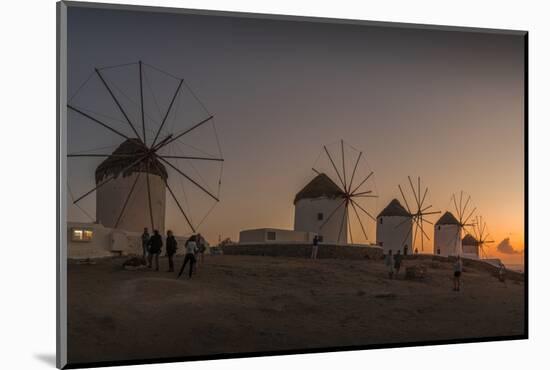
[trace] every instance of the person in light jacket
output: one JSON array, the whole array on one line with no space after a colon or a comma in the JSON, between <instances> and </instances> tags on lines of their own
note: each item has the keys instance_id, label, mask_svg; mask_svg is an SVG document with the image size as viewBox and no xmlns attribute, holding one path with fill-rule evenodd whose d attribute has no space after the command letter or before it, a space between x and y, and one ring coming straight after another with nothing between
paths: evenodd
<instances>
[{"instance_id":1,"label":"person in light jacket","mask_svg":"<svg viewBox=\"0 0 550 370\"><path fill-rule=\"evenodd\" d=\"M198 247L196 241L196 236L192 235L186 242L185 246L186 252L182 266L177 277L178 278L181 276L188 262L190 263L189 274L189 278L191 278L193 271L193 267L196 261L196 257L195 256L198 250Z\"/></svg>"}]
</instances>

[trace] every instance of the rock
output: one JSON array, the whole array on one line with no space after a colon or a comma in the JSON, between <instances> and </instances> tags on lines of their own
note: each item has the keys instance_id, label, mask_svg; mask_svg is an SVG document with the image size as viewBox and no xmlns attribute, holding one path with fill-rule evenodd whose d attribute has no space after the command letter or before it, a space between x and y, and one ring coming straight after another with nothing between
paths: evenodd
<instances>
[{"instance_id":1,"label":"rock","mask_svg":"<svg viewBox=\"0 0 550 370\"><path fill-rule=\"evenodd\" d=\"M146 268L146 262L144 258L140 257L131 257L124 262L122 266L125 270L129 270L132 271L141 269Z\"/></svg>"},{"instance_id":2,"label":"rock","mask_svg":"<svg viewBox=\"0 0 550 370\"><path fill-rule=\"evenodd\" d=\"M427 273L427 269L425 265L420 264L418 265L414 265L406 268L405 274L405 278L411 280L421 280L425 278Z\"/></svg>"}]
</instances>

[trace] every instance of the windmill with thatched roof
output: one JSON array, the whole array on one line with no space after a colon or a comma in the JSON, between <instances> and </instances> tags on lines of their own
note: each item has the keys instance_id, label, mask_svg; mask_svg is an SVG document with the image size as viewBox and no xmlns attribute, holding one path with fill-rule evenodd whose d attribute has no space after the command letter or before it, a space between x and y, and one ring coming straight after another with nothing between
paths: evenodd
<instances>
[{"instance_id":1,"label":"windmill with thatched roof","mask_svg":"<svg viewBox=\"0 0 550 370\"><path fill-rule=\"evenodd\" d=\"M399 250L404 254L408 254L412 247L412 235L409 231L412 227L413 221L411 215L401 204L395 197L377 216L376 237L377 244L381 246L386 254L391 250L394 254Z\"/></svg>"},{"instance_id":2,"label":"windmill with thatched roof","mask_svg":"<svg viewBox=\"0 0 550 370\"><path fill-rule=\"evenodd\" d=\"M455 213L458 217L449 211L445 212L442 217L438 220L434 226L434 254L445 256L453 256L462 255L463 250L462 245L462 235L468 233L467 227L473 227L472 216L477 208L472 206L471 201L471 195L465 198L466 194L461 190L459 198L453 193L452 198Z\"/></svg>"},{"instance_id":3,"label":"windmill with thatched roof","mask_svg":"<svg viewBox=\"0 0 550 370\"><path fill-rule=\"evenodd\" d=\"M109 228L140 232L145 226L164 233L166 225L165 215L168 207L172 207L171 227L177 227L180 232L196 232L208 214L201 219L192 218L197 209L212 209L219 200L223 159L212 115L184 79L141 61L132 63L96 68L66 103L70 113L68 129L72 144L96 144L97 148L74 148L67 154L69 171L81 168L95 168L95 183L91 189L85 184L87 190L75 198L68 184L72 204L91 218L81 205L95 195L96 221ZM190 207L192 199L200 203L201 207ZM70 176L78 185L77 176ZM185 111L177 108L184 105Z\"/></svg>"},{"instance_id":4,"label":"windmill with thatched roof","mask_svg":"<svg viewBox=\"0 0 550 370\"><path fill-rule=\"evenodd\" d=\"M361 160L363 153L340 140L337 149L340 159L325 144L319 157L323 154L328 168L324 171L315 168L319 163L314 164L313 171L317 174L301 191L297 193L294 200L295 210L294 230L317 233L324 242L341 243L347 244L349 239L354 244L352 228L353 221L358 223L365 241L369 240L361 215L365 215L375 221L376 220L361 202L368 198L376 198L367 181L372 178L373 172L371 171L366 175L361 173ZM346 163L346 152L348 160L352 158L352 163ZM334 175L334 180L329 176L329 172ZM356 217L351 217L350 208ZM342 166L336 164L335 157ZM360 177L358 182L356 175Z\"/></svg>"}]
</instances>

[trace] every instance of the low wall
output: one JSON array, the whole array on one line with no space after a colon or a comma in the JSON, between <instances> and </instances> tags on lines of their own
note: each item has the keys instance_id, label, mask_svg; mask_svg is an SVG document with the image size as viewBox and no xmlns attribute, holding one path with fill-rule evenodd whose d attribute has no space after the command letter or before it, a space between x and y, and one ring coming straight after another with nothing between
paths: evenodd
<instances>
[{"instance_id":1,"label":"low wall","mask_svg":"<svg viewBox=\"0 0 550 370\"><path fill-rule=\"evenodd\" d=\"M465 258L462 258L463 263L463 267L466 269L471 268L487 272L493 276L498 277L499 268L491 263L481 260L477 260ZM448 256L450 257L445 257L433 255L416 255L409 258L423 260L436 261L449 263L453 263L456 259L456 257ZM506 269L506 279L517 281L524 281L524 273Z\"/></svg>"},{"instance_id":2,"label":"low wall","mask_svg":"<svg viewBox=\"0 0 550 370\"><path fill-rule=\"evenodd\" d=\"M292 243L276 244L270 243L268 244L235 244L223 246L223 253L227 255L250 255L261 256L284 257L291 257L310 258L312 250L312 245L304 243ZM383 250L378 247L328 244L321 244L319 247L317 257L322 258L347 259L383 259Z\"/></svg>"}]
</instances>

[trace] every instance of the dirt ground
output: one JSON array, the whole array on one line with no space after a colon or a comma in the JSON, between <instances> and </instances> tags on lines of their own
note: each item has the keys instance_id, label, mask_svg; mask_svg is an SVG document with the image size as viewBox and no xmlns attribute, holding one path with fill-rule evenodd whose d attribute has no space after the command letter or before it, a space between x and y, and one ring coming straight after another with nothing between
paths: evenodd
<instances>
[{"instance_id":1,"label":"dirt ground","mask_svg":"<svg viewBox=\"0 0 550 370\"><path fill-rule=\"evenodd\" d=\"M240 256L208 256L206 262L191 280L186 276L176 281L176 273L167 273L167 258L161 258L161 271L126 271L121 268L124 258L103 259L92 265L68 263L68 357L71 364L90 362L220 354L246 352L303 349L434 340L520 335L524 333L524 283L511 281L502 283L484 271L467 268L463 275L463 288L461 292L452 292L452 266L448 263L428 263L428 277L423 281L404 280L404 267L398 280L388 280L382 261L361 261L325 259L314 261L295 258ZM179 257L176 262L177 270L183 261ZM418 262L404 261L405 267Z\"/></svg>"}]
</instances>

